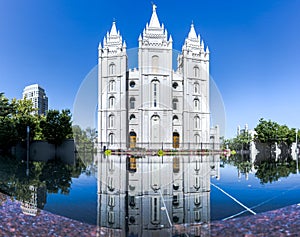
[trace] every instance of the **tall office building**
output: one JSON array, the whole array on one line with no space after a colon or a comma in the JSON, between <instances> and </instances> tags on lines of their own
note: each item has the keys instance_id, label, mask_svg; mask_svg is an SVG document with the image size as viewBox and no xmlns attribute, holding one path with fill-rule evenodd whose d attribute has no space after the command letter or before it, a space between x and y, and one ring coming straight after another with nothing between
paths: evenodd
<instances>
[{"instance_id":1,"label":"tall office building","mask_svg":"<svg viewBox=\"0 0 300 237\"><path fill-rule=\"evenodd\" d=\"M211 142L209 95L209 48L204 46L204 42L196 32L193 23L191 26L177 59L177 68L173 71L173 41L163 24L160 23L156 10L157 6L153 5L153 11L149 22L138 38L138 69L128 69L128 58L125 42L113 21L111 29L104 38L103 44L99 43L98 54L98 139L101 144L113 149L130 147L155 148L163 147L168 148L199 149L202 144Z\"/></svg>"},{"instance_id":2,"label":"tall office building","mask_svg":"<svg viewBox=\"0 0 300 237\"><path fill-rule=\"evenodd\" d=\"M33 107L37 109L36 113L40 115L45 115L48 110L48 97L47 97L44 89L37 84L33 84L33 85L26 86L23 91L23 99L25 98L32 101L33 105Z\"/></svg>"}]
</instances>

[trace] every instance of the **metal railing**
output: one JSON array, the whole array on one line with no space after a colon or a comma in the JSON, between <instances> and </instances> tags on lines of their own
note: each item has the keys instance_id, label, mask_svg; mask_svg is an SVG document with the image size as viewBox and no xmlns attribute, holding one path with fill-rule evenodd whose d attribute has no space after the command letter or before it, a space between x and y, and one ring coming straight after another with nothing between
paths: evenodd
<instances>
[{"instance_id":1,"label":"metal railing","mask_svg":"<svg viewBox=\"0 0 300 237\"><path fill-rule=\"evenodd\" d=\"M165 142L161 142L157 143L151 142L137 142L133 144L132 143L120 142L112 144L111 144L107 142L100 142L95 144L97 146L98 150L108 150L106 149L115 150L147 150L197 150L201 151L212 150L220 150L220 143L212 143L208 142L192 143L193 142L174 144L175 143Z\"/></svg>"}]
</instances>

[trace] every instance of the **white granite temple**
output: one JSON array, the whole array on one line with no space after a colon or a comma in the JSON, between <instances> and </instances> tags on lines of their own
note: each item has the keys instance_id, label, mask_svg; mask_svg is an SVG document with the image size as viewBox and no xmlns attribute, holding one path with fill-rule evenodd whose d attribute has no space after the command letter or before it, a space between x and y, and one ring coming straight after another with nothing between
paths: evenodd
<instances>
[{"instance_id":1,"label":"white granite temple","mask_svg":"<svg viewBox=\"0 0 300 237\"><path fill-rule=\"evenodd\" d=\"M138 69L129 69L125 42L116 27L117 23L113 22L111 29L104 38L103 43L98 46L98 142L110 149L142 148L193 149L199 149L204 144L211 142L209 96L209 50L196 32L193 23L182 47L182 50L177 59L177 70L172 69L173 46L172 38L158 18L155 4L153 10L150 21L138 38ZM214 128L213 139L218 139L218 131Z\"/></svg>"}]
</instances>

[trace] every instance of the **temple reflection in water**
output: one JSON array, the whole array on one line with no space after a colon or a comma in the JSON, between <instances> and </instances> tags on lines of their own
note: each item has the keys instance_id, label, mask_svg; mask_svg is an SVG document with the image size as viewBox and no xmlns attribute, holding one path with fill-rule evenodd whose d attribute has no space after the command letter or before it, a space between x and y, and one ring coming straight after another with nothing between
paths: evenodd
<instances>
[{"instance_id":1,"label":"temple reflection in water","mask_svg":"<svg viewBox=\"0 0 300 237\"><path fill-rule=\"evenodd\" d=\"M200 236L202 232L209 232L208 228L206 224L210 219L210 176L219 177L219 166L220 159L219 155L211 156L166 156L162 157L154 156L145 156L141 157L131 156L113 156L99 156L98 165L98 226L110 228L113 236L173 236L180 232L184 232L190 234L189 236Z\"/></svg>"}]
</instances>

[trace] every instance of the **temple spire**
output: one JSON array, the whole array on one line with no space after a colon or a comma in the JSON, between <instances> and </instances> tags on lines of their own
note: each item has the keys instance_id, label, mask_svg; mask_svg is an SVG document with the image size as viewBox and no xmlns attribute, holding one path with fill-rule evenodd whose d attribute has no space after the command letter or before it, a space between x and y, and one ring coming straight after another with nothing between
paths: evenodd
<instances>
[{"instance_id":1,"label":"temple spire","mask_svg":"<svg viewBox=\"0 0 300 237\"><path fill-rule=\"evenodd\" d=\"M154 4L151 6L153 7L153 11L150 22L149 27L154 28L160 28L160 25L157 14L156 15L156 10L157 6Z\"/></svg>"},{"instance_id":2,"label":"temple spire","mask_svg":"<svg viewBox=\"0 0 300 237\"><path fill-rule=\"evenodd\" d=\"M147 22L146 26L143 31L139 38L139 47L156 47L160 48L161 47L172 48L172 41L168 41L168 32L165 28L163 23L160 24L156 11L156 5L152 3L152 10L153 10L149 24Z\"/></svg>"},{"instance_id":3,"label":"temple spire","mask_svg":"<svg viewBox=\"0 0 300 237\"><path fill-rule=\"evenodd\" d=\"M188 38L191 39L197 39L197 37L194 26L193 22L192 22L189 34L188 33Z\"/></svg>"},{"instance_id":4,"label":"temple spire","mask_svg":"<svg viewBox=\"0 0 300 237\"><path fill-rule=\"evenodd\" d=\"M103 46L101 50L102 50L104 54L109 55L116 55L122 52L122 53L126 52L126 45L125 40L123 43L123 40L119 30L117 30L116 24L115 20L113 20L112 25L110 31L107 32L106 37L104 37L103 42Z\"/></svg>"},{"instance_id":5,"label":"temple spire","mask_svg":"<svg viewBox=\"0 0 300 237\"><path fill-rule=\"evenodd\" d=\"M114 19L110 32L110 36L116 36L119 34L117 32L115 20Z\"/></svg>"}]
</instances>

